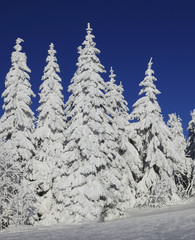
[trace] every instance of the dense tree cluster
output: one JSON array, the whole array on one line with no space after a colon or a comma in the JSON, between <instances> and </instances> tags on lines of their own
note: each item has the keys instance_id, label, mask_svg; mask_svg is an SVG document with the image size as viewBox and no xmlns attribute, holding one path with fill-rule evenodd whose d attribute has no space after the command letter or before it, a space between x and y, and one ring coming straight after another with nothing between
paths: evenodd
<instances>
[{"instance_id":1,"label":"dense tree cluster","mask_svg":"<svg viewBox=\"0 0 195 240\"><path fill-rule=\"evenodd\" d=\"M86 36L82 46L78 47L78 56L77 69L67 90L71 93L68 101L64 104L62 81L59 75L60 71L53 42L49 47L48 54L39 91L40 96L37 119L31 109L31 97L36 97L31 89L30 78L30 70L27 66L27 58L21 47L22 39L18 38L11 57L12 65L6 77L5 84L5 90L2 95L4 102L3 108L4 112L0 120L0 223L1 229L10 225L39 224L37 223L49 224L60 222L77 222L86 219L103 221L123 214L123 210L129 207L144 206L159 207L176 203L194 194L195 190L195 172L194 168L195 156L195 108L191 114L192 120L188 123L189 139L185 141L181 120L175 113L169 115L169 120L166 125L163 119L157 97L160 92L153 83L158 80L154 77L152 57L149 61L144 80L140 84L141 89L140 93L141 97L134 103L131 113L124 98L122 83L116 84L114 70L111 68L108 82L102 77L105 70L97 56L100 52L96 47L90 24L88 24Z\"/></svg>"}]
</instances>

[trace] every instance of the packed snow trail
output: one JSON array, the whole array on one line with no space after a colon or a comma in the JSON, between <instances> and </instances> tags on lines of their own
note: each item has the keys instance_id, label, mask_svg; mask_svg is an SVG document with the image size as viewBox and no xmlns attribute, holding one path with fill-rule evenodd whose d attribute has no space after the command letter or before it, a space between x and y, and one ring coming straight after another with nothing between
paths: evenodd
<instances>
[{"instance_id":1,"label":"packed snow trail","mask_svg":"<svg viewBox=\"0 0 195 240\"><path fill-rule=\"evenodd\" d=\"M78 225L63 225L61 224L53 226L43 226L7 229L0 232L0 240L87 240L85 239L94 240L132 240L154 240L158 239L169 240L177 240L182 239L191 240L195 240L195 201L184 205L180 205L173 207L161 209L132 209L127 212L129 216L125 218L103 223L99 222L94 222Z\"/></svg>"}]
</instances>

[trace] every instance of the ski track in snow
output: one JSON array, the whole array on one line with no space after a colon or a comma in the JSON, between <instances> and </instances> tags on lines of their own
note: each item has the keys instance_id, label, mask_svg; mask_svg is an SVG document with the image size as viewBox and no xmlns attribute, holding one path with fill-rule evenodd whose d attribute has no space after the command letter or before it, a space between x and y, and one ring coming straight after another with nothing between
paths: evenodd
<instances>
[{"instance_id":1,"label":"ski track in snow","mask_svg":"<svg viewBox=\"0 0 195 240\"><path fill-rule=\"evenodd\" d=\"M3 230L0 234L0 240L87 240L85 239L94 240L135 240L174 240L195 240L195 201L191 202L191 203L174 206L162 209L131 209L126 212L126 218L118 219L108 222L92 222L74 225L66 225L60 224L52 226L21 227Z\"/></svg>"}]
</instances>

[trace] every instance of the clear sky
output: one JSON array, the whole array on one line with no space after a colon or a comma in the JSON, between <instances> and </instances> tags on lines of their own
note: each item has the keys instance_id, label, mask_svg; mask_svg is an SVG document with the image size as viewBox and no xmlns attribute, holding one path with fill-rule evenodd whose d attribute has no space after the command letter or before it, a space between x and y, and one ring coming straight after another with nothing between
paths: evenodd
<instances>
[{"instance_id":1,"label":"clear sky","mask_svg":"<svg viewBox=\"0 0 195 240\"><path fill-rule=\"evenodd\" d=\"M134 102L138 99L139 87L139 83L143 80L148 61L153 56L155 76L158 80L155 84L162 94L158 96L158 101L161 107L165 121L167 121L169 113L176 112L183 120L184 133L187 135L186 131L187 125L191 118L190 113L195 107L195 0L88 0L26 0L0 1L0 93L3 94L5 77L11 66L10 56L17 37L24 38L23 51L26 53L28 60L27 64L32 71L31 75L31 82L33 90L37 96L33 101L32 109L35 110L38 106L38 89L40 84L48 48L50 43L53 42L57 51L57 57L61 72L60 76L63 82L65 102L68 98L67 88L76 69L77 56L77 48L83 41L86 34L87 21L91 23L95 37L96 46L102 52L99 56L101 62L105 67L107 73L101 76L106 80L108 80L110 65L115 70L117 83L122 81L125 89L124 95L129 104L130 112ZM0 101L0 108L3 103L3 98ZM0 110L0 115L2 115L2 110Z\"/></svg>"}]
</instances>

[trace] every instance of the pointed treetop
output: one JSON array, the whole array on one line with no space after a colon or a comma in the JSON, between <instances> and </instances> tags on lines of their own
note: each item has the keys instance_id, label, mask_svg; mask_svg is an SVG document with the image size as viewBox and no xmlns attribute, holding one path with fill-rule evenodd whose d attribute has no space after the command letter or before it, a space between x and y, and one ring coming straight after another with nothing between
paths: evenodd
<instances>
[{"instance_id":1,"label":"pointed treetop","mask_svg":"<svg viewBox=\"0 0 195 240\"><path fill-rule=\"evenodd\" d=\"M24 40L20 38L17 38L16 41L16 46L15 44L14 49L18 52L22 50L22 47L20 45L21 42L24 42Z\"/></svg>"},{"instance_id":2,"label":"pointed treetop","mask_svg":"<svg viewBox=\"0 0 195 240\"><path fill-rule=\"evenodd\" d=\"M153 62L152 61L152 57L151 57L149 62L148 65L148 69L151 69Z\"/></svg>"},{"instance_id":3,"label":"pointed treetop","mask_svg":"<svg viewBox=\"0 0 195 240\"><path fill-rule=\"evenodd\" d=\"M122 81L120 81L120 85L119 86L123 88Z\"/></svg>"},{"instance_id":4,"label":"pointed treetop","mask_svg":"<svg viewBox=\"0 0 195 240\"><path fill-rule=\"evenodd\" d=\"M152 63L153 65L152 59L153 59L151 56L149 63L148 64L148 68L145 73L147 76L151 77L152 75L153 73L154 75L154 71L152 69Z\"/></svg>"},{"instance_id":5,"label":"pointed treetop","mask_svg":"<svg viewBox=\"0 0 195 240\"><path fill-rule=\"evenodd\" d=\"M114 73L114 71L111 65L110 72L112 76Z\"/></svg>"},{"instance_id":6,"label":"pointed treetop","mask_svg":"<svg viewBox=\"0 0 195 240\"><path fill-rule=\"evenodd\" d=\"M48 46L50 47L48 51L48 52L50 56L54 56L56 52L56 50L54 48L54 44L52 43Z\"/></svg>"},{"instance_id":7,"label":"pointed treetop","mask_svg":"<svg viewBox=\"0 0 195 240\"><path fill-rule=\"evenodd\" d=\"M51 51L52 50L54 49L54 44L52 42L49 46Z\"/></svg>"},{"instance_id":8,"label":"pointed treetop","mask_svg":"<svg viewBox=\"0 0 195 240\"><path fill-rule=\"evenodd\" d=\"M16 44L21 44L19 43L24 42L24 40L20 38L17 38L16 40Z\"/></svg>"},{"instance_id":9,"label":"pointed treetop","mask_svg":"<svg viewBox=\"0 0 195 240\"><path fill-rule=\"evenodd\" d=\"M117 76L114 74L114 71L112 67L110 69L110 76L109 74L110 81L114 83L115 81L115 79L113 79Z\"/></svg>"},{"instance_id":10,"label":"pointed treetop","mask_svg":"<svg viewBox=\"0 0 195 240\"><path fill-rule=\"evenodd\" d=\"M120 81L119 88L118 88L120 93L122 94L124 91L123 84L122 86L122 81Z\"/></svg>"},{"instance_id":11,"label":"pointed treetop","mask_svg":"<svg viewBox=\"0 0 195 240\"><path fill-rule=\"evenodd\" d=\"M91 35L92 30L94 30L90 27L90 23L87 24L87 30L86 28L88 36L90 33Z\"/></svg>"}]
</instances>

